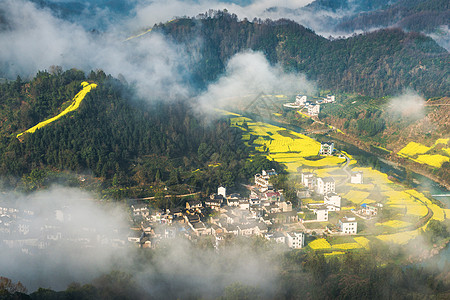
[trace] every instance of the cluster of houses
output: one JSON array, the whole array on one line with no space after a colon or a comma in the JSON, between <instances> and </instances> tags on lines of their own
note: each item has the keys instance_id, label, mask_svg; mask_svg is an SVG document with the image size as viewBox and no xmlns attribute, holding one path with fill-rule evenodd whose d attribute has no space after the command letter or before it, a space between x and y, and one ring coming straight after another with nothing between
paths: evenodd
<instances>
[{"instance_id":1,"label":"cluster of houses","mask_svg":"<svg viewBox=\"0 0 450 300\"><path fill-rule=\"evenodd\" d=\"M72 215L69 207L61 207L59 208L32 210L13 201L2 201L0 204L0 246L8 248L26 254L33 255L62 243L69 243L74 247L88 248L94 246L102 245L108 247L120 247L125 246L125 231L121 234L120 229L111 227L107 229L96 226L91 226L84 222L80 222Z\"/></svg>"},{"instance_id":2,"label":"cluster of houses","mask_svg":"<svg viewBox=\"0 0 450 300\"><path fill-rule=\"evenodd\" d=\"M305 108L307 110L307 114L310 116L317 116L320 112L320 105L323 104L330 103L334 103L335 101L335 96L333 95L328 95L324 98L320 100L314 101L316 102L309 101L307 100L307 96L303 95L297 95L295 101L296 102L283 104L284 107L290 108L301 109Z\"/></svg>"},{"instance_id":3,"label":"cluster of houses","mask_svg":"<svg viewBox=\"0 0 450 300\"><path fill-rule=\"evenodd\" d=\"M342 210L341 209L341 196L335 193L336 185L335 180L331 177L317 177L314 173L308 172L301 173L301 182L307 190L307 195L303 194L305 196L310 196L312 192L323 197L323 203L309 203L306 207L315 214L316 218L315 220L303 220L303 222L324 222L328 221L328 213ZM340 232L346 234L357 234L357 222L355 218L345 216L339 220L337 227ZM362 173L359 172L354 174L356 178L359 178L358 183L362 183ZM358 182L355 178L354 182Z\"/></svg>"},{"instance_id":4,"label":"cluster of houses","mask_svg":"<svg viewBox=\"0 0 450 300\"><path fill-rule=\"evenodd\" d=\"M234 236L260 236L278 243L282 243L292 248L300 248L304 246L305 237L303 232L293 230L283 230L283 225L299 223L297 211L293 211L291 202L285 200L281 191L274 190L269 181L270 177L277 175L276 170L271 170L264 170L259 174L255 174L255 184L252 189L249 197L244 197L237 193L227 194L225 187L219 187L217 192L203 201L197 200L187 201L185 207L171 208L164 211L156 210L150 210L146 204L132 204L131 208L133 216L141 221L141 227L129 236L128 240L144 248L155 247L163 240L167 238L173 238L178 235L192 240L204 236L213 236L217 248Z\"/></svg>"}]
</instances>

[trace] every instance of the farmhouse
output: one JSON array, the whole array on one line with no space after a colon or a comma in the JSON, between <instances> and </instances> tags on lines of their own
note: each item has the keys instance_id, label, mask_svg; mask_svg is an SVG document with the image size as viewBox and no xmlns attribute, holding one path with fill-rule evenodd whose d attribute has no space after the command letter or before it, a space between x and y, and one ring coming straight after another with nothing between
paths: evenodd
<instances>
[{"instance_id":1,"label":"farmhouse","mask_svg":"<svg viewBox=\"0 0 450 300\"><path fill-rule=\"evenodd\" d=\"M353 217L344 217L339 220L339 227L342 233L349 234L356 234L357 232L357 223L355 218Z\"/></svg>"},{"instance_id":2,"label":"farmhouse","mask_svg":"<svg viewBox=\"0 0 450 300\"><path fill-rule=\"evenodd\" d=\"M321 147L319 151L319 155L332 155L334 151L334 143L332 142L321 142Z\"/></svg>"},{"instance_id":3,"label":"farmhouse","mask_svg":"<svg viewBox=\"0 0 450 300\"><path fill-rule=\"evenodd\" d=\"M352 172L351 177L351 183L354 184L362 184L363 182L363 172L359 171L360 172Z\"/></svg>"},{"instance_id":4,"label":"farmhouse","mask_svg":"<svg viewBox=\"0 0 450 300\"><path fill-rule=\"evenodd\" d=\"M295 249L299 249L304 247L305 237L304 233L302 232L287 232L286 235L286 242L288 246L289 247Z\"/></svg>"},{"instance_id":5,"label":"farmhouse","mask_svg":"<svg viewBox=\"0 0 450 300\"><path fill-rule=\"evenodd\" d=\"M322 178L318 177L320 178L317 178L317 193L323 195L330 193L335 193L335 182L333 178L332 177L328 177Z\"/></svg>"}]
</instances>

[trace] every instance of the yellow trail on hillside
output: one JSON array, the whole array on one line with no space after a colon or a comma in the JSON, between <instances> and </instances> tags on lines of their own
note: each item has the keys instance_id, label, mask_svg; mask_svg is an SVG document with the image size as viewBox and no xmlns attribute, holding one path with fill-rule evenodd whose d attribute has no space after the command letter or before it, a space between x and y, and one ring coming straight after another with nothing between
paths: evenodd
<instances>
[{"instance_id":1,"label":"yellow trail on hillside","mask_svg":"<svg viewBox=\"0 0 450 300\"><path fill-rule=\"evenodd\" d=\"M139 34L132 36L129 37L122 42L124 42L128 41L132 39L140 37L146 34L151 32L153 29L153 27ZM168 24L176 20L177 19L173 19L169 21L165 24Z\"/></svg>"},{"instance_id":2,"label":"yellow trail on hillside","mask_svg":"<svg viewBox=\"0 0 450 300\"><path fill-rule=\"evenodd\" d=\"M70 112L77 110L82 101L88 92L89 93L93 88L94 90L97 86L98 85L94 83L90 84L87 82L82 82L81 85L84 88L79 92L77 93L73 99L73 101L66 109L56 116L41 122L27 130L21 133L16 136L18 138L25 133L33 133L38 129L42 128L50 123L55 121Z\"/></svg>"}]
</instances>

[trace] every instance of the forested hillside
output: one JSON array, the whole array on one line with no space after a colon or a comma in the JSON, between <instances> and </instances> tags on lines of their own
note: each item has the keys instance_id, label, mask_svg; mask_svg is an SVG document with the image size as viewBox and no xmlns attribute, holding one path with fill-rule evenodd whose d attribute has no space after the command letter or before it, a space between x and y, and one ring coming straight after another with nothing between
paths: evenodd
<instances>
[{"instance_id":1,"label":"forested hillside","mask_svg":"<svg viewBox=\"0 0 450 300\"><path fill-rule=\"evenodd\" d=\"M133 99L133 95L128 86L102 72L91 72L87 78L83 72L75 70L62 71L56 68L53 73L41 72L29 83L24 83L20 79L0 85L1 140L0 145L0 175L13 186L16 178L24 177L36 181L43 180L45 172L69 170L80 172L90 172L115 186L139 186L152 183L162 183L178 187L180 192L187 191L187 186L196 191L208 191L221 183L231 187L237 179L245 181L261 168L274 166L263 158L247 161L249 150L242 142L240 131L229 126L226 120L207 123L190 111L190 102L158 102L148 103ZM33 133L27 133L19 140L15 135L60 112L80 89L80 82L86 80L97 83L98 87L87 94L77 111L71 113Z\"/></svg>"},{"instance_id":2,"label":"forested hillside","mask_svg":"<svg viewBox=\"0 0 450 300\"><path fill-rule=\"evenodd\" d=\"M202 53L200 61L194 65L194 71L198 81L204 84L215 79L222 72L227 61L233 54L248 49L262 51L272 63L281 63L287 71L299 71L305 73L309 79L316 80L320 87L336 91L355 92L372 96L381 96L398 92L409 87L429 97L447 95L450 89L448 77L449 53L435 43L432 39L417 33L406 33L399 29L386 29L359 35L344 39L329 40L317 35L312 31L292 21L286 20L271 21L267 20L239 21L237 16L219 11L212 15L199 19L179 19L164 25L160 24L157 29L177 41L188 44L193 54ZM192 43L200 37L203 43Z\"/></svg>"},{"instance_id":3,"label":"forested hillside","mask_svg":"<svg viewBox=\"0 0 450 300\"><path fill-rule=\"evenodd\" d=\"M360 29L365 30L372 28L386 27L394 25L401 28L412 31L421 31L428 32L433 30L442 25L450 25L450 2L446 0L401 0L381 9L344 18L337 27L338 30L352 31Z\"/></svg>"}]
</instances>

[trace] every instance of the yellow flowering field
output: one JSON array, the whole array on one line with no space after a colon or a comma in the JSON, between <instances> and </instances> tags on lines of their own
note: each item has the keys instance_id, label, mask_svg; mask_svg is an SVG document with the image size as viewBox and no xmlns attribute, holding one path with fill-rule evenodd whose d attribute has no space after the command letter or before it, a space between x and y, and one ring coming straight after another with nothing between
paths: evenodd
<instances>
[{"instance_id":1,"label":"yellow flowering field","mask_svg":"<svg viewBox=\"0 0 450 300\"><path fill-rule=\"evenodd\" d=\"M331 247L331 246L327 240L323 238L321 238L313 241L308 244L311 248L315 250L324 249L330 249Z\"/></svg>"},{"instance_id":2,"label":"yellow flowering field","mask_svg":"<svg viewBox=\"0 0 450 300\"><path fill-rule=\"evenodd\" d=\"M98 85L94 83L90 84L87 82L82 82L81 85L83 87L81 91L76 94L72 100L72 103L63 111L56 116L41 122L22 133L17 134L16 138L18 138L25 133L34 133L36 130L41 128L57 120L68 113L77 110L79 106L85 97L87 93L89 93L93 88L94 90L97 86Z\"/></svg>"},{"instance_id":3,"label":"yellow flowering field","mask_svg":"<svg viewBox=\"0 0 450 300\"><path fill-rule=\"evenodd\" d=\"M434 145L435 146L439 144L442 144L447 145L450 140L450 138L441 138L437 140L436 141Z\"/></svg>"},{"instance_id":4,"label":"yellow flowering field","mask_svg":"<svg viewBox=\"0 0 450 300\"><path fill-rule=\"evenodd\" d=\"M390 190L392 189L387 186L388 183L392 183L392 181L388 179L388 175L377 170L375 170L369 167L357 167L352 169L352 171L362 171L363 173L364 181L367 182L366 179L370 179L371 184L377 184L380 189L384 191L386 190Z\"/></svg>"},{"instance_id":5,"label":"yellow flowering field","mask_svg":"<svg viewBox=\"0 0 450 300\"><path fill-rule=\"evenodd\" d=\"M332 245L332 248L335 249L349 250L352 249L362 248L362 247L359 243L355 242L353 243L348 243L336 244Z\"/></svg>"},{"instance_id":6,"label":"yellow flowering field","mask_svg":"<svg viewBox=\"0 0 450 300\"><path fill-rule=\"evenodd\" d=\"M431 148L426 146L419 143L413 142L411 142L397 153L400 155L405 156L410 156L410 157L414 156L418 154L423 154L430 150Z\"/></svg>"},{"instance_id":7,"label":"yellow flowering field","mask_svg":"<svg viewBox=\"0 0 450 300\"><path fill-rule=\"evenodd\" d=\"M434 167L439 168L445 162L446 162L450 161L450 158L442 155L436 154L432 155L428 155L424 154L425 155L419 155L417 159L413 159L413 160L422 164L427 164Z\"/></svg>"},{"instance_id":8,"label":"yellow flowering field","mask_svg":"<svg viewBox=\"0 0 450 300\"><path fill-rule=\"evenodd\" d=\"M356 204L360 204L364 202L364 200L368 197L370 193L362 191L352 190L348 192L344 197L345 198L352 202Z\"/></svg>"},{"instance_id":9,"label":"yellow flowering field","mask_svg":"<svg viewBox=\"0 0 450 300\"><path fill-rule=\"evenodd\" d=\"M433 211L433 215L432 219L440 221L444 221L445 220L444 213L443 209L438 206L435 204L428 204L428 207Z\"/></svg>"},{"instance_id":10,"label":"yellow flowering field","mask_svg":"<svg viewBox=\"0 0 450 300\"><path fill-rule=\"evenodd\" d=\"M381 223L377 223L374 225L379 226L386 226L394 228L403 228L411 225L411 223L399 220L391 220Z\"/></svg>"},{"instance_id":11,"label":"yellow flowering field","mask_svg":"<svg viewBox=\"0 0 450 300\"><path fill-rule=\"evenodd\" d=\"M427 215L428 211L427 207L424 204L415 202L417 203L412 203L407 205L407 214L409 215L413 215L421 217Z\"/></svg>"},{"instance_id":12,"label":"yellow flowering field","mask_svg":"<svg viewBox=\"0 0 450 300\"><path fill-rule=\"evenodd\" d=\"M355 237L354 240L363 247L367 249L369 248L369 242L370 242L367 238L363 237Z\"/></svg>"}]
</instances>

